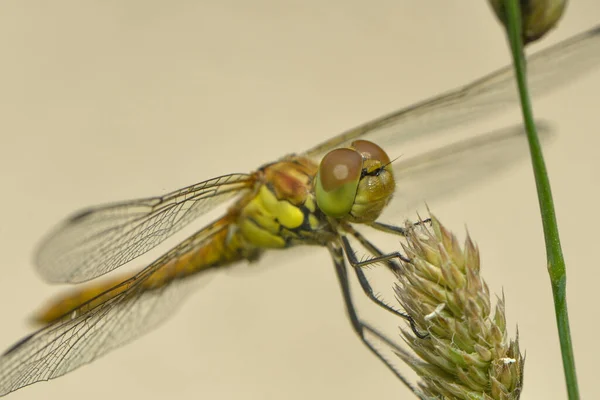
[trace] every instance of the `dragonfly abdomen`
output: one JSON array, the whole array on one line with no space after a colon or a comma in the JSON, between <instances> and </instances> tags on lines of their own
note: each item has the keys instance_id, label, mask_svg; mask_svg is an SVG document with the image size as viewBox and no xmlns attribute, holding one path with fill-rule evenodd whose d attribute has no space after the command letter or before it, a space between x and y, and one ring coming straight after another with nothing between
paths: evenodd
<instances>
[{"instance_id":1,"label":"dragonfly abdomen","mask_svg":"<svg viewBox=\"0 0 600 400\"><path fill-rule=\"evenodd\" d=\"M153 264L159 266L153 269L152 267L134 275L123 275L107 280L85 284L72 291L61 295L48 303L41 311L34 315L32 319L34 323L45 325L66 317L72 318L108 302L133 286L140 286L135 289L138 293L162 288L175 280L186 278L212 268L226 266L242 260L254 261L260 256L260 250L253 246L248 244L239 233L231 234L232 220L231 216L226 216L212 224L215 229L211 234L205 237L193 236L187 239L187 251L181 251L177 257L171 257L171 252L162 257ZM170 261L166 263L160 262L166 257L170 257ZM180 250L179 246L173 250Z\"/></svg>"},{"instance_id":2,"label":"dragonfly abdomen","mask_svg":"<svg viewBox=\"0 0 600 400\"><path fill-rule=\"evenodd\" d=\"M99 282L81 287L60 295L48 303L39 311L30 318L33 323L43 325L51 323L73 313L78 308L87 303L86 310L91 309L105 302L125 290L128 286L124 285L125 279L121 278L114 278L108 281ZM79 309L76 313L82 313Z\"/></svg>"}]
</instances>

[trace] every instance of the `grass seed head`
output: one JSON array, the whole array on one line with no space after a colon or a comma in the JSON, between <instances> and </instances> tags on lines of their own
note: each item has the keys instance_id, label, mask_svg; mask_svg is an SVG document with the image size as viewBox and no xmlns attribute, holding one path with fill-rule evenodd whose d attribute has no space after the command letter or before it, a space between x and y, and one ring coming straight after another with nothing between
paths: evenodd
<instances>
[{"instance_id":1,"label":"grass seed head","mask_svg":"<svg viewBox=\"0 0 600 400\"><path fill-rule=\"evenodd\" d=\"M418 330L430 333L426 339L417 338L410 330L402 330L402 337L419 358L398 354L422 378L418 384L423 399L518 399L522 389L524 359L519 350L518 339L509 340L507 336L504 299L500 297L492 308L488 286L480 275L480 257L478 248L468 236L462 247L457 238L432 215L430 224L424 223L419 225L407 224L407 244L403 245L405 253L412 261L403 263L402 272L398 274L396 294L401 305L414 319Z\"/></svg>"}]
</instances>

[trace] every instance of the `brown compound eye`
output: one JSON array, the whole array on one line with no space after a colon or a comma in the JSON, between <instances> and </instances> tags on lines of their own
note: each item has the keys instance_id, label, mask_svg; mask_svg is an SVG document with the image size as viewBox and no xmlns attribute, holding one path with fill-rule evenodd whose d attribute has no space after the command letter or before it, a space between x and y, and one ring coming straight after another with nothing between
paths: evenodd
<instances>
[{"instance_id":1,"label":"brown compound eye","mask_svg":"<svg viewBox=\"0 0 600 400\"><path fill-rule=\"evenodd\" d=\"M322 160L319 167L319 174L323 188L328 192L337 189L348 182L352 182L360 178L363 161L361 154L354 150L345 148L341 148L329 152Z\"/></svg>"},{"instance_id":2,"label":"brown compound eye","mask_svg":"<svg viewBox=\"0 0 600 400\"><path fill-rule=\"evenodd\" d=\"M358 186L361 176L363 164L363 156L356 150L345 148L333 150L323 157L319 167L316 179L316 198L319 208L327 215L334 217L341 217L349 213L353 206Z\"/></svg>"},{"instance_id":3,"label":"brown compound eye","mask_svg":"<svg viewBox=\"0 0 600 400\"><path fill-rule=\"evenodd\" d=\"M358 151L367 159L378 160L384 165L390 164L390 159L386 152L382 148L376 144L372 142L364 140L357 140L353 142L351 146Z\"/></svg>"}]
</instances>

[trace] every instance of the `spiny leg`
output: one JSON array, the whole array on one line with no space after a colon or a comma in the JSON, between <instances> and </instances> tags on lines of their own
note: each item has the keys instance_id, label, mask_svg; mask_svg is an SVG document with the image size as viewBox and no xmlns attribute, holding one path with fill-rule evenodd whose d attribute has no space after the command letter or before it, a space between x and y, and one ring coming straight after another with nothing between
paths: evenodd
<instances>
[{"instance_id":1,"label":"spiny leg","mask_svg":"<svg viewBox=\"0 0 600 400\"><path fill-rule=\"evenodd\" d=\"M411 260L399 252L385 254L369 241L349 224L345 224L343 228L346 232L352 235L361 245L367 249L369 253L376 257L363 262L358 262L356 266L364 267L379 262L385 264L390 270L396 273L401 273L401 268L395 259L399 259L405 262L410 262Z\"/></svg>"},{"instance_id":2,"label":"spiny leg","mask_svg":"<svg viewBox=\"0 0 600 400\"><path fill-rule=\"evenodd\" d=\"M373 289L362 269L363 266L370 265L380 262L385 263L392 271L396 272L401 269L393 259L399 257L404 261L407 259L399 253L384 254L358 232L354 230L350 232L370 252L377 256L368 260L361 262L357 259L355 253L346 237L342 236L343 249L350 264L353 268L356 274L358 280L364 292L369 299L384 309L408 321L414 334L419 338L423 339L428 337L428 333L421 333L418 329L413 318L409 315L394 308L386 303L375 294Z\"/></svg>"},{"instance_id":3,"label":"spiny leg","mask_svg":"<svg viewBox=\"0 0 600 400\"><path fill-rule=\"evenodd\" d=\"M387 233L389 233L401 236L406 236L406 229L402 227L384 223L375 221L367 225L375 229ZM423 224L431 222L431 217L423 220L413 223L413 226L419 226Z\"/></svg>"},{"instance_id":4,"label":"spiny leg","mask_svg":"<svg viewBox=\"0 0 600 400\"><path fill-rule=\"evenodd\" d=\"M367 323L360 320L357 314L351 295L343 249L338 244L330 244L328 248L332 256L336 272L342 291L343 297L347 312L353 328L361 340L369 349L378 358L414 393L419 396L415 388L377 348L368 340L366 334L371 334L393 351L399 354L407 355L406 351L399 347L376 329L372 327Z\"/></svg>"}]
</instances>

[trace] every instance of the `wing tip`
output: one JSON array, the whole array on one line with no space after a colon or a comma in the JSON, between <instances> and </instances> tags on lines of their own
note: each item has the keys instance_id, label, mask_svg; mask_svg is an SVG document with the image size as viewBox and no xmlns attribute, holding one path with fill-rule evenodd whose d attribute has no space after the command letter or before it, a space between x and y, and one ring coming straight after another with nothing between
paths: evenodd
<instances>
[{"instance_id":1,"label":"wing tip","mask_svg":"<svg viewBox=\"0 0 600 400\"><path fill-rule=\"evenodd\" d=\"M10 347L2 353L2 357L7 356L19 349L22 345L26 344L35 334L35 332L24 337L15 343Z\"/></svg>"},{"instance_id":2,"label":"wing tip","mask_svg":"<svg viewBox=\"0 0 600 400\"><path fill-rule=\"evenodd\" d=\"M88 208L75 213L69 217L67 218L66 222L67 224L71 223L75 223L79 222L84 219L90 215L94 212L94 209L90 208Z\"/></svg>"}]
</instances>

